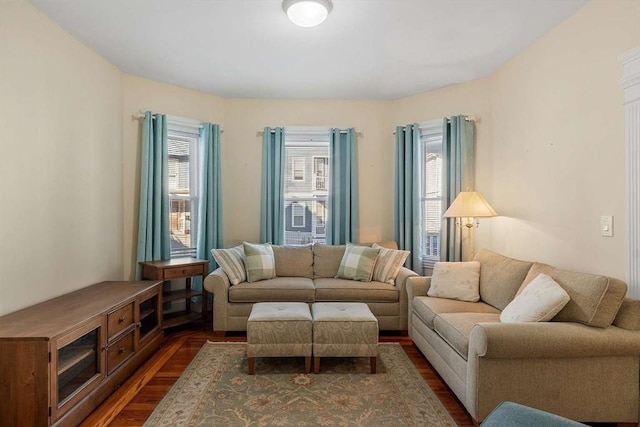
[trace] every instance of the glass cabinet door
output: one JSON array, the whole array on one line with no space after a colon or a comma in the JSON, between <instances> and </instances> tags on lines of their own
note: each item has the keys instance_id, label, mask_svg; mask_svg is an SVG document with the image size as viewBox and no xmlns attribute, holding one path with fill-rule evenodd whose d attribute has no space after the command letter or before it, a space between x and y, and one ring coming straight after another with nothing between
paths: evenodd
<instances>
[{"instance_id":1,"label":"glass cabinet door","mask_svg":"<svg viewBox=\"0 0 640 427\"><path fill-rule=\"evenodd\" d=\"M57 340L52 350L52 369L54 377L52 383L54 419L60 416L77 401L81 399L97 385L104 376L104 369L102 337L105 329L99 319Z\"/></svg>"}]
</instances>

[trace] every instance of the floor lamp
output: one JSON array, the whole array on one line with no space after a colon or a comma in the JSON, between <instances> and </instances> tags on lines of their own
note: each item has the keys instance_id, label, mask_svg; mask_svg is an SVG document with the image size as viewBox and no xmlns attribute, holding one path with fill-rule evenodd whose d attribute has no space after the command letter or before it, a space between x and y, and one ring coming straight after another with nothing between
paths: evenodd
<instances>
[{"instance_id":1,"label":"floor lamp","mask_svg":"<svg viewBox=\"0 0 640 427\"><path fill-rule=\"evenodd\" d=\"M460 192L456 198L443 215L444 218L456 218L456 225L461 228L460 237L460 244L461 260L465 260L463 254L463 239L462 226L466 227L468 231L467 246L467 250L468 258L471 258L472 252L472 247L471 243L472 237L472 228L478 225L478 217L492 217L497 216L496 212L488 203L479 192L470 191L468 192ZM466 219L464 223L462 219Z\"/></svg>"}]
</instances>

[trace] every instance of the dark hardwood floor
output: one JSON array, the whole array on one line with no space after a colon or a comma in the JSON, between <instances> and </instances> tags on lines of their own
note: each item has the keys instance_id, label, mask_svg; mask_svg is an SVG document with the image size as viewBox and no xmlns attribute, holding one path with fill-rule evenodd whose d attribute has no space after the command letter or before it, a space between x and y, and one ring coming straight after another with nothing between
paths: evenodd
<instances>
[{"instance_id":1,"label":"dark hardwood floor","mask_svg":"<svg viewBox=\"0 0 640 427\"><path fill-rule=\"evenodd\" d=\"M224 338L216 336L212 333L195 330L184 330L167 334L163 345L153 357L141 367L138 371L83 422L82 427L114 426L141 426L170 388L174 384L204 343L208 340L213 341L246 341L246 335L242 333L227 334ZM388 334L381 334L380 342L399 342L427 383L437 396L459 426L474 426L473 422L464 408L424 357L407 336Z\"/></svg>"}]
</instances>

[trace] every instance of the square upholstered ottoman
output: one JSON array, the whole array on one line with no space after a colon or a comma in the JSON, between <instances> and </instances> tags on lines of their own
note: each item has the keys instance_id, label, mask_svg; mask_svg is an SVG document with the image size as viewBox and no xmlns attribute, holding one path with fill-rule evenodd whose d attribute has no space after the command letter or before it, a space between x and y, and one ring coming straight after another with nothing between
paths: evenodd
<instances>
[{"instance_id":1,"label":"square upholstered ottoman","mask_svg":"<svg viewBox=\"0 0 640 427\"><path fill-rule=\"evenodd\" d=\"M254 357L283 357L300 356L305 357L305 374L310 371L312 348L312 318L307 303L278 302L276 303L257 303L253 305L247 324L247 350L248 372L251 376L254 372Z\"/></svg>"},{"instance_id":2,"label":"square upholstered ottoman","mask_svg":"<svg viewBox=\"0 0 640 427\"><path fill-rule=\"evenodd\" d=\"M319 374L320 357L369 357L371 373L376 373L376 364L378 337L378 323L376 318L371 312L367 305L363 303L339 303L316 303L312 304L314 372Z\"/></svg>"}]
</instances>

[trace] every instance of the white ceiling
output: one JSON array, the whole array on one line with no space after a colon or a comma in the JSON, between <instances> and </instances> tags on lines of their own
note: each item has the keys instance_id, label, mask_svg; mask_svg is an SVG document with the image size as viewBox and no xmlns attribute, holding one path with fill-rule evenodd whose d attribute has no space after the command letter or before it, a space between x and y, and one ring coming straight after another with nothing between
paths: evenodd
<instances>
[{"instance_id":1,"label":"white ceiling","mask_svg":"<svg viewBox=\"0 0 640 427\"><path fill-rule=\"evenodd\" d=\"M394 99L485 76L582 7L588 0L336 0L327 21L315 28L300 28L289 22L278 0L30 0L33 4L64 28L127 73L227 97L286 98L349 98Z\"/></svg>"}]
</instances>

